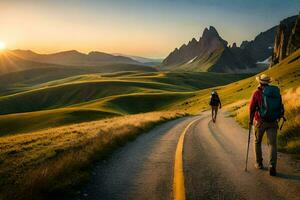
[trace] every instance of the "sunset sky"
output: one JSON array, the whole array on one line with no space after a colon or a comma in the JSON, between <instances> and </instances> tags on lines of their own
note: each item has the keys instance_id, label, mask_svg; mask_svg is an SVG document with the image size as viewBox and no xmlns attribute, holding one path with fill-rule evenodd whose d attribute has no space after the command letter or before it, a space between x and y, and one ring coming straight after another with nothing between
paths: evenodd
<instances>
[{"instance_id":1,"label":"sunset sky","mask_svg":"<svg viewBox=\"0 0 300 200\"><path fill-rule=\"evenodd\" d=\"M74 0L59 1L55 0L0 0L0 25L0 40L6 43L8 49L30 49L42 53L46 53L74 49L84 52L95 50L111 53L120 53L158 58L164 57L172 50L194 37L198 40L204 28L210 25L216 27L222 37L230 43L235 42L239 44L243 40L251 40L259 33L279 23L281 19L298 13L300 8L300 0L249 0L247 4L242 0L154 0L150 1L136 0L88 0L84 1Z\"/></svg>"}]
</instances>

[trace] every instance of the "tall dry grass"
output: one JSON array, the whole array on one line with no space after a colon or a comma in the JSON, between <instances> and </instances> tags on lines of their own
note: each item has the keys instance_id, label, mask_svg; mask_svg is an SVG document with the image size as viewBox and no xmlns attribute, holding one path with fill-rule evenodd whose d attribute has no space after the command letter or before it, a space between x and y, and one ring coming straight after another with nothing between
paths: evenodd
<instances>
[{"instance_id":1,"label":"tall dry grass","mask_svg":"<svg viewBox=\"0 0 300 200\"><path fill-rule=\"evenodd\" d=\"M290 153L299 153L300 151L300 87L296 88L293 88L289 89L284 92L283 99L285 107L285 115L287 119L287 120L280 135L279 136L280 141L280 145L283 151L286 151Z\"/></svg>"},{"instance_id":2,"label":"tall dry grass","mask_svg":"<svg viewBox=\"0 0 300 200\"><path fill-rule=\"evenodd\" d=\"M300 87L296 88L295 90L295 88L291 88L285 91L283 96L283 100L286 105L286 106L290 107L288 106L295 107L299 107L300 105L300 100L299 102L300 94Z\"/></svg>"},{"instance_id":3,"label":"tall dry grass","mask_svg":"<svg viewBox=\"0 0 300 200\"><path fill-rule=\"evenodd\" d=\"M0 199L53 199L55 194L61 195L66 191L70 192L89 177L89 169L94 162L108 155L111 151L120 146L133 139L139 134L162 122L182 116L183 114L172 112L154 112L150 113L132 115L66 126L23 135L9 136L0 138L0 187Z\"/></svg>"}]
</instances>

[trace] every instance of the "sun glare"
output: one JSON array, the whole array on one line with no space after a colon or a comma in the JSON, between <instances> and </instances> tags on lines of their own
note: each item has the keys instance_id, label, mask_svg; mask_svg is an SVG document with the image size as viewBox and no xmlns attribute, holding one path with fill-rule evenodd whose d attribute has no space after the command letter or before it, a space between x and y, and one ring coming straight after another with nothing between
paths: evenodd
<instances>
[{"instance_id":1,"label":"sun glare","mask_svg":"<svg viewBox=\"0 0 300 200\"><path fill-rule=\"evenodd\" d=\"M4 42L0 41L0 50L4 50L6 48L6 44Z\"/></svg>"}]
</instances>

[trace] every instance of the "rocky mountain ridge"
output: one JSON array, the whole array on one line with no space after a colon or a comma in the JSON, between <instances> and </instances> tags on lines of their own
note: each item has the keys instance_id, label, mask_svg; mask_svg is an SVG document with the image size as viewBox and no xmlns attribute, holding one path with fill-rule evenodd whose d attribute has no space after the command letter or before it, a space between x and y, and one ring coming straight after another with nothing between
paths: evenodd
<instances>
[{"instance_id":1,"label":"rocky mountain ridge","mask_svg":"<svg viewBox=\"0 0 300 200\"><path fill-rule=\"evenodd\" d=\"M207 28L203 31L202 38L201 36L198 42L194 37L187 45L183 44L179 49L177 48L172 52L171 52L167 58L163 60L163 65L169 65L183 63L190 61L190 60L208 53L210 53L216 50L225 48L227 46L227 42L220 37L218 33L214 27L210 26L209 29Z\"/></svg>"},{"instance_id":2,"label":"rocky mountain ridge","mask_svg":"<svg viewBox=\"0 0 300 200\"><path fill-rule=\"evenodd\" d=\"M252 72L257 67L252 63L256 63L249 55L248 50L243 50L234 43L232 47L228 46L228 42L221 37L213 26L208 27L210 28L205 28L202 35L198 41L194 38L187 44L182 45L179 49L177 48L166 57L162 64L162 69L167 69L172 70L176 69L190 71L202 71L225 72Z\"/></svg>"},{"instance_id":3,"label":"rocky mountain ridge","mask_svg":"<svg viewBox=\"0 0 300 200\"><path fill-rule=\"evenodd\" d=\"M240 46L241 49L244 49L248 51L253 59L257 62L261 62L265 60L271 56L273 51L274 41L276 31L278 26L274 26L272 27L266 31L262 32L255 37L254 40L250 41L243 41Z\"/></svg>"},{"instance_id":4,"label":"rocky mountain ridge","mask_svg":"<svg viewBox=\"0 0 300 200\"><path fill-rule=\"evenodd\" d=\"M300 12L298 16L293 16L285 19L281 21L276 32L275 38L274 49L272 57L272 65L274 65L286 58L286 57L300 48Z\"/></svg>"},{"instance_id":5,"label":"rocky mountain ridge","mask_svg":"<svg viewBox=\"0 0 300 200\"><path fill-rule=\"evenodd\" d=\"M198 42L194 37L192 40L171 52L162 62L161 69L174 70L197 71L230 72L244 73L261 71L268 67L271 61L274 65L299 48L300 44L300 17L293 16L283 20L279 25L274 26L267 30L259 34L251 41L243 41L239 48L234 42L232 46L228 46L227 41L221 38L214 26L210 26L208 30L206 27Z\"/></svg>"}]
</instances>

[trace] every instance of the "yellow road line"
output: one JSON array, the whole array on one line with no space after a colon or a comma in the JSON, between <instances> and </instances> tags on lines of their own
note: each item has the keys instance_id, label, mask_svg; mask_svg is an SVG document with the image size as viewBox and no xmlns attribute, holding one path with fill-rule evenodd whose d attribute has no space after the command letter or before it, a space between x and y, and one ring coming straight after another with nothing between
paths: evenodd
<instances>
[{"instance_id":1,"label":"yellow road line","mask_svg":"<svg viewBox=\"0 0 300 200\"><path fill-rule=\"evenodd\" d=\"M183 148L184 138L186 133L189 128L194 122L198 120L199 119L195 119L187 125L183 132L181 134L176 148L175 157L174 169L173 188L174 200L185 200L185 188L184 181L183 162Z\"/></svg>"}]
</instances>

